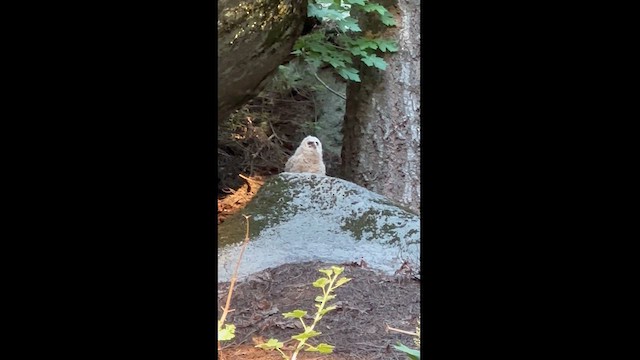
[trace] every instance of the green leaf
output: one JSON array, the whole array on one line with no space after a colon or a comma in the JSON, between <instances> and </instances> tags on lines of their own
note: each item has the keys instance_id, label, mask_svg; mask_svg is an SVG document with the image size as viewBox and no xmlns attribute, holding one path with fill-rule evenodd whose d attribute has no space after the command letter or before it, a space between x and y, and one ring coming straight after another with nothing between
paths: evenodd
<instances>
[{"instance_id":1,"label":"green leaf","mask_svg":"<svg viewBox=\"0 0 640 360\"><path fill-rule=\"evenodd\" d=\"M334 348L334 346L325 343L321 343L315 348L317 348L319 352L325 354L332 353Z\"/></svg>"},{"instance_id":2,"label":"green leaf","mask_svg":"<svg viewBox=\"0 0 640 360\"><path fill-rule=\"evenodd\" d=\"M320 303L324 301L324 296L317 296L315 299L316 302L320 302ZM333 295L327 295L326 299L329 301L335 298L337 296Z\"/></svg>"},{"instance_id":3,"label":"green leaf","mask_svg":"<svg viewBox=\"0 0 640 360\"><path fill-rule=\"evenodd\" d=\"M354 48L350 48L350 52L354 55L356 56L360 56L366 54L367 54L367 52L363 50L358 47L352 47Z\"/></svg>"},{"instance_id":4,"label":"green leaf","mask_svg":"<svg viewBox=\"0 0 640 360\"><path fill-rule=\"evenodd\" d=\"M349 36L344 34L339 34L336 38L337 42L343 46L345 47L354 45L355 44L355 40Z\"/></svg>"},{"instance_id":5,"label":"green leaf","mask_svg":"<svg viewBox=\"0 0 640 360\"><path fill-rule=\"evenodd\" d=\"M329 277L331 277L333 274L333 270L331 269L320 269L319 272L323 273Z\"/></svg>"},{"instance_id":6,"label":"green leaf","mask_svg":"<svg viewBox=\"0 0 640 360\"><path fill-rule=\"evenodd\" d=\"M304 349L304 351L309 352L318 352L319 350L315 347L305 343L305 345L308 347Z\"/></svg>"},{"instance_id":7,"label":"green leaf","mask_svg":"<svg viewBox=\"0 0 640 360\"><path fill-rule=\"evenodd\" d=\"M399 345L393 345L396 349L406 353L409 358L413 360L419 360L420 358L420 351L415 349L408 348L408 347L400 343L397 344Z\"/></svg>"},{"instance_id":8,"label":"green leaf","mask_svg":"<svg viewBox=\"0 0 640 360\"><path fill-rule=\"evenodd\" d=\"M388 51L391 52L396 52L398 51L398 47L396 42L392 40L380 39L376 39L378 40L375 40L378 45L379 49L384 52Z\"/></svg>"},{"instance_id":9,"label":"green leaf","mask_svg":"<svg viewBox=\"0 0 640 360\"><path fill-rule=\"evenodd\" d=\"M322 60L330 64L335 68L343 67L345 64L345 62L341 60L329 56L325 56Z\"/></svg>"},{"instance_id":10,"label":"green leaf","mask_svg":"<svg viewBox=\"0 0 640 360\"><path fill-rule=\"evenodd\" d=\"M368 38L361 37L356 40L355 43L361 50L364 50L369 48L373 49L377 49L378 45L376 41Z\"/></svg>"},{"instance_id":11,"label":"green leaf","mask_svg":"<svg viewBox=\"0 0 640 360\"><path fill-rule=\"evenodd\" d=\"M326 278L318 278L313 284L314 287L317 287L322 288L330 281Z\"/></svg>"},{"instance_id":12,"label":"green leaf","mask_svg":"<svg viewBox=\"0 0 640 360\"><path fill-rule=\"evenodd\" d=\"M271 350L278 349L282 348L284 344L283 342L280 342L276 339L271 338L265 343L257 345L254 347L261 348L267 350Z\"/></svg>"},{"instance_id":13,"label":"green leaf","mask_svg":"<svg viewBox=\"0 0 640 360\"><path fill-rule=\"evenodd\" d=\"M383 59L379 57L374 54L370 54L372 55L367 55L362 57L362 61L367 65L369 66L373 66L379 69L384 70L386 69L387 64Z\"/></svg>"},{"instance_id":14,"label":"green leaf","mask_svg":"<svg viewBox=\"0 0 640 360\"><path fill-rule=\"evenodd\" d=\"M360 32L362 31L358 24L356 20L350 17L347 17L347 18L337 21L337 25L339 26L342 31L347 31Z\"/></svg>"},{"instance_id":15,"label":"green leaf","mask_svg":"<svg viewBox=\"0 0 640 360\"><path fill-rule=\"evenodd\" d=\"M308 347L303 351L312 352L319 352L324 354L328 354L333 352L334 346L326 344L327 343L322 343L317 346L318 347L305 344Z\"/></svg>"},{"instance_id":16,"label":"green leaf","mask_svg":"<svg viewBox=\"0 0 640 360\"><path fill-rule=\"evenodd\" d=\"M225 324L225 326L223 329L219 329L218 336L218 340L221 341L225 341L233 339L235 336L235 325L231 324Z\"/></svg>"},{"instance_id":17,"label":"green leaf","mask_svg":"<svg viewBox=\"0 0 640 360\"><path fill-rule=\"evenodd\" d=\"M300 319L305 316L307 315L307 311L299 310L295 310L292 312L283 313L284 318L296 318Z\"/></svg>"},{"instance_id":18,"label":"green leaf","mask_svg":"<svg viewBox=\"0 0 640 360\"><path fill-rule=\"evenodd\" d=\"M329 9L331 9L339 11L343 13L348 16L349 11L339 2L341 1L334 1L333 4L329 5Z\"/></svg>"},{"instance_id":19,"label":"green leaf","mask_svg":"<svg viewBox=\"0 0 640 360\"><path fill-rule=\"evenodd\" d=\"M321 54L326 52L327 50L326 46L316 43L311 43L307 45L308 49L317 53Z\"/></svg>"},{"instance_id":20,"label":"green leaf","mask_svg":"<svg viewBox=\"0 0 640 360\"><path fill-rule=\"evenodd\" d=\"M363 8L365 12L370 12L375 11L379 13L381 15L385 15L383 14L388 13L387 9L385 8L381 5L376 3L371 3L371 2L363 6Z\"/></svg>"},{"instance_id":21,"label":"green leaf","mask_svg":"<svg viewBox=\"0 0 640 360\"><path fill-rule=\"evenodd\" d=\"M380 16L381 20L381 22L387 26L395 26L395 20L392 15L388 13Z\"/></svg>"},{"instance_id":22,"label":"green leaf","mask_svg":"<svg viewBox=\"0 0 640 360\"><path fill-rule=\"evenodd\" d=\"M322 316L326 314L328 312L332 310L336 309L336 306L330 306L326 308L325 308L320 311L320 315Z\"/></svg>"},{"instance_id":23,"label":"green leaf","mask_svg":"<svg viewBox=\"0 0 640 360\"><path fill-rule=\"evenodd\" d=\"M314 330L309 330L297 335L291 336L292 339L301 340L299 341L303 340L320 335L321 333Z\"/></svg>"},{"instance_id":24,"label":"green leaf","mask_svg":"<svg viewBox=\"0 0 640 360\"><path fill-rule=\"evenodd\" d=\"M334 288L336 288L350 281L351 279L352 278L348 278L342 277L344 278L341 278L335 283Z\"/></svg>"},{"instance_id":25,"label":"green leaf","mask_svg":"<svg viewBox=\"0 0 640 360\"><path fill-rule=\"evenodd\" d=\"M341 69L337 69L338 73L344 78L348 80L351 80L355 82L361 82L360 78L358 74L358 70L357 70L353 68L339 68Z\"/></svg>"},{"instance_id":26,"label":"green leaf","mask_svg":"<svg viewBox=\"0 0 640 360\"><path fill-rule=\"evenodd\" d=\"M337 276L344 272L344 267L341 267L333 266L331 267L335 275Z\"/></svg>"},{"instance_id":27,"label":"green leaf","mask_svg":"<svg viewBox=\"0 0 640 360\"><path fill-rule=\"evenodd\" d=\"M351 4L355 4L364 6L365 4L364 0L344 0L345 3Z\"/></svg>"},{"instance_id":28,"label":"green leaf","mask_svg":"<svg viewBox=\"0 0 640 360\"><path fill-rule=\"evenodd\" d=\"M302 50L300 49L304 48L305 42L303 38L302 37L297 39L293 47L294 50Z\"/></svg>"},{"instance_id":29,"label":"green leaf","mask_svg":"<svg viewBox=\"0 0 640 360\"><path fill-rule=\"evenodd\" d=\"M327 19L335 21L341 21L344 16L345 10L337 10L331 7L327 8L310 4L308 6L308 10L307 17L315 17L322 20Z\"/></svg>"}]
</instances>

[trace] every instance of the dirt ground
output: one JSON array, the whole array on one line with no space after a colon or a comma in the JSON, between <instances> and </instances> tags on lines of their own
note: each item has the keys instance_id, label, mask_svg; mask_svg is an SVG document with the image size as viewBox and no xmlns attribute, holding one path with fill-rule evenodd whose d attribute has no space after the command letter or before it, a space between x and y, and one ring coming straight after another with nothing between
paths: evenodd
<instances>
[{"instance_id":1,"label":"dirt ground","mask_svg":"<svg viewBox=\"0 0 640 360\"><path fill-rule=\"evenodd\" d=\"M264 179L259 176L250 177L243 175L239 177L245 181L245 184L236 189L227 189L227 194L218 197L218 208L217 212L218 220L218 224L222 223L229 216L244 208L246 205L253 197L264 183Z\"/></svg>"},{"instance_id":2,"label":"dirt ground","mask_svg":"<svg viewBox=\"0 0 640 360\"><path fill-rule=\"evenodd\" d=\"M291 336L301 332L302 326L298 319L285 319L281 313L299 309L308 311L308 318L304 320L309 325L315 312L314 299L323 291L310 285L323 275L317 270L336 265L346 267L343 275L353 279L336 290L336 298L331 301L337 308L324 316L315 329L323 333L308 342L315 345L321 342L335 346L333 353L325 355L314 352L300 352L298 359L350 360L407 359L406 355L392 346L400 342L412 348L416 347L411 336L386 330L386 326L414 332L420 313L420 284L418 280L399 275L389 276L379 274L356 264L330 264L315 262L288 264L265 270L249 277L246 281L236 284L230 306L234 310L227 315L226 323L236 325L235 339L221 343L220 359L283 359L279 352L255 348L256 344L275 338L285 343L285 348L292 348ZM229 283L219 283L218 288L218 320L221 316L227 297ZM290 356L291 352L284 351Z\"/></svg>"}]
</instances>

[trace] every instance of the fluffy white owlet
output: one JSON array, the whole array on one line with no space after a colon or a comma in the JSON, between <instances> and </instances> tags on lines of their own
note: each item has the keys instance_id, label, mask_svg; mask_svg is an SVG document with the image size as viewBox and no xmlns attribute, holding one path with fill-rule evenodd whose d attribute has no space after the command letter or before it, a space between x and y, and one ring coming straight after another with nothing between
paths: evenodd
<instances>
[{"instance_id":1,"label":"fluffy white owlet","mask_svg":"<svg viewBox=\"0 0 640 360\"><path fill-rule=\"evenodd\" d=\"M322 145L318 138L312 136L308 136L303 139L301 143L295 152L287 162L284 169L285 172L304 173L313 173L323 175L327 174L326 173L325 165L323 161Z\"/></svg>"}]
</instances>

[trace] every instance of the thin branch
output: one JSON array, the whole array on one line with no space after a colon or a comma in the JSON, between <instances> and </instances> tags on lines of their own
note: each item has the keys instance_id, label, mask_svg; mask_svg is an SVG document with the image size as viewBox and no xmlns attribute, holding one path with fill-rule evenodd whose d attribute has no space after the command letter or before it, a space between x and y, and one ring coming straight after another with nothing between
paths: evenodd
<instances>
[{"instance_id":1,"label":"thin branch","mask_svg":"<svg viewBox=\"0 0 640 360\"><path fill-rule=\"evenodd\" d=\"M237 271L238 273L240 263L249 240L249 220L250 214L249 216L242 214L245 218L247 223L246 228L246 234L241 250L240 254L233 273L231 280L228 294L226 303L220 320L218 322L223 325L227 315L230 311L229 308L233 291L237 278ZM218 341L218 350L221 350L220 341Z\"/></svg>"},{"instance_id":2,"label":"thin branch","mask_svg":"<svg viewBox=\"0 0 640 360\"><path fill-rule=\"evenodd\" d=\"M413 336L420 336L416 333L394 328L391 327L386 324L385 324L387 332L390 330L396 332L405 334Z\"/></svg>"},{"instance_id":3,"label":"thin branch","mask_svg":"<svg viewBox=\"0 0 640 360\"><path fill-rule=\"evenodd\" d=\"M341 94L336 91L332 89L322 80L320 78L317 74L318 73L314 73L314 75L319 82L326 87L329 91L343 99L346 100L346 96Z\"/></svg>"},{"instance_id":4,"label":"thin branch","mask_svg":"<svg viewBox=\"0 0 640 360\"><path fill-rule=\"evenodd\" d=\"M250 181L251 179L241 174L239 174L239 178L240 177L245 180L245 181L247 185L247 193L250 193L251 191L251 183ZM248 224L248 219L247 221L247 226Z\"/></svg>"},{"instance_id":5,"label":"thin branch","mask_svg":"<svg viewBox=\"0 0 640 360\"><path fill-rule=\"evenodd\" d=\"M272 124L271 120L268 120L269 125L272 131L272 136L275 136L279 141L280 139L281 144L283 142L282 139L279 138L281 137L278 137L274 128ZM271 139L271 136L268 138Z\"/></svg>"},{"instance_id":6,"label":"thin branch","mask_svg":"<svg viewBox=\"0 0 640 360\"><path fill-rule=\"evenodd\" d=\"M350 52L351 50L347 48L342 47L330 42L329 41L329 45L330 45L338 49Z\"/></svg>"}]
</instances>

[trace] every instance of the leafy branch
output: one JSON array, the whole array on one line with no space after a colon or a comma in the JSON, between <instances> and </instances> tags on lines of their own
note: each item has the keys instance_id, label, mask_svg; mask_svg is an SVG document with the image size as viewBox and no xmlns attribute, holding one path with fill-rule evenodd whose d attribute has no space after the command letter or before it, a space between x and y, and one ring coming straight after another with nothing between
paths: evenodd
<instances>
[{"instance_id":1,"label":"leafy branch","mask_svg":"<svg viewBox=\"0 0 640 360\"><path fill-rule=\"evenodd\" d=\"M308 4L308 16L320 19L325 25L320 29L299 38L296 42L292 53L303 59L314 67L318 67L322 64L330 64L343 78L360 83L359 71L353 65L353 57L358 58L367 66L372 66L382 70L386 70L387 64L379 54L398 51L397 43L393 40L375 37L371 34L362 35L362 30L357 19L351 16L353 11L377 14L380 22L386 26L395 26L395 20L388 10L380 4L367 0L310 0Z\"/></svg>"}]
</instances>

